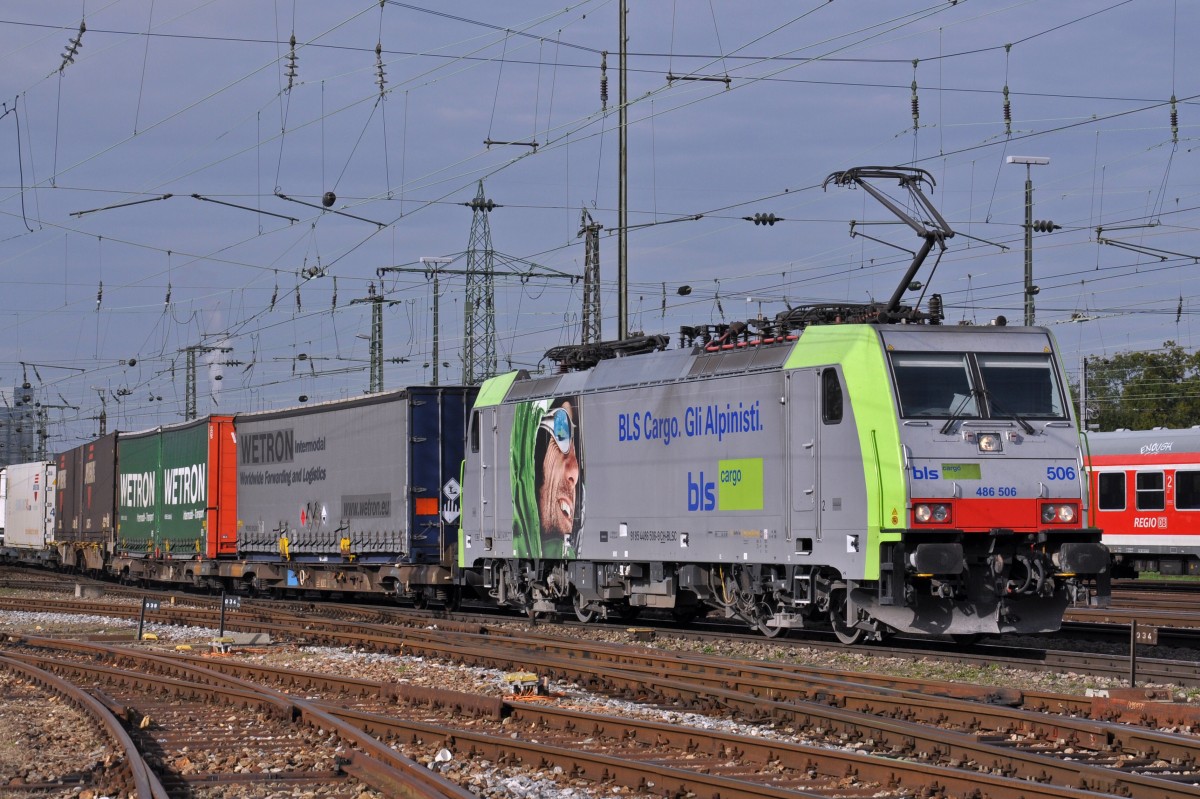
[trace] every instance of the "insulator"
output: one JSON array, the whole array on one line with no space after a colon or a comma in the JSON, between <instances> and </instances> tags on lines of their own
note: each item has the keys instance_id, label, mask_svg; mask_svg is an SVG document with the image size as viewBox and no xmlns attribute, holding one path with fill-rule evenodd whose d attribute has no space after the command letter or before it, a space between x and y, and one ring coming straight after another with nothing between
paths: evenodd
<instances>
[{"instance_id":1,"label":"insulator","mask_svg":"<svg viewBox=\"0 0 1200 799\"><path fill-rule=\"evenodd\" d=\"M86 31L86 26L85 22L81 20L81 22L78 34L73 39L69 40L68 48L64 51L62 64L59 71L62 72L68 64L74 63L74 57L78 52L82 45L82 36Z\"/></svg>"},{"instance_id":2,"label":"insulator","mask_svg":"<svg viewBox=\"0 0 1200 799\"><path fill-rule=\"evenodd\" d=\"M943 299L941 295L936 293L931 295L929 302L929 315L932 322L939 323L944 317Z\"/></svg>"},{"instance_id":3,"label":"insulator","mask_svg":"<svg viewBox=\"0 0 1200 799\"><path fill-rule=\"evenodd\" d=\"M1170 120L1172 135L1172 142L1178 144L1178 120L1177 101L1174 94L1170 99L1171 110L1170 115Z\"/></svg>"},{"instance_id":4,"label":"insulator","mask_svg":"<svg viewBox=\"0 0 1200 799\"><path fill-rule=\"evenodd\" d=\"M600 89L602 106L606 111L608 99L608 80L607 76L602 76L600 84Z\"/></svg>"},{"instance_id":5,"label":"insulator","mask_svg":"<svg viewBox=\"0 0 1200 799\"><path fill-rule=\"evenodd\" d=\"M290 50L287 57L288 65L286 76L288 79L288 90L290 91L294 85L294 81L298 74L297 65L297 56L295 50L296 38L293 32L290 38Z\"/></svg>"},{"instance_id":6,"label":"insulator","mask_svg":"<svg viewBox=\"0 0 1200 799\"><path fill-rule=\"evenodd\" d=\"M911 101L911 111L913 122L913 127L915 131L919 126L919 109L918 86L915 75L919 60L915 59L912 61L914 72L914 76L911 85L912 96Z\"/></svg>"},{"instance_id":7,"label":"insulator","mask_svg":"<svg viewBox=\"0 0 1200 799\"><path fill-rule=\"evenodd\" d=\"M1003 87L1003 95L1004 99L1003 106L1003 114L1004 118L1006 135L1011 135L1011 123L1012 119L1011 114L1011 106L1009 96L1009 88L1007 84Z\"/></svg>"},{"instance_id":8,"label":"insulator","mask_svg":"<svg viewBox=\"0 0 1200 799\"><path fill-rule=\"evenodd\" d=\"M377 84L379 87L380 95L383 96L385 92L386 80L386 74L381 56L382 51L381 42L378 42L375 50L377 62Z\"/></svg>"},{"instance_id":9,"label":"insulator","mask_svg":"<svg viewBox=\"0 0 1200 799\"><path fill-rule=\"evenodd\" d=\"M607 51L602 51L600 89L600 93L603 111L607 109L608 97L607 57Z\"/></svg>"},{"instance_id":10,"label":"insulator","mask_svg":"<svg viewBox=\"0 0 1200 799\"><path fill-rule=\"evenodd\" d=\"M97 310L101 307L103 292L103 284L101 280L99 283L97 296L96 301Z\"/></svg>"}]
</instances>

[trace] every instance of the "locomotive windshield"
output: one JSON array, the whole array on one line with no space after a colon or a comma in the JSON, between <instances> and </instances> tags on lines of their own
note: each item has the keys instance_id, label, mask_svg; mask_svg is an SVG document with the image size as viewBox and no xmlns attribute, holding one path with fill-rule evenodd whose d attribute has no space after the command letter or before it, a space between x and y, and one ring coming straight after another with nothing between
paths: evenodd
<instances>
[{"instance_id":1,"label":"locomotive windshield","mask_svg":"<svg viewBox=\"0 0 1200 799\"><path fill-rule=\"evenodd\" d=\"M1064 418L1064 412L1062 396L1051 359L1047 354L984 354L975 355L993 416L1018 415L1025 417L1050 418Z\"/></svg>"},{"instance_id":2,"label":"locomotive windshield","mask_svg":"<svg viewBox=\"0 0 1200 799\"><path fill-rule=\"evenodd\" d=\"M966 353L909 353L895 352L890 356L903 417L939 417L978 418L980 414Z\"/></svg>"},{"instance_id":3,"label":"locomotive windshield","mask_svg":"<svg viewBox=\"0 0 1200 799\"><path fill-rule=\"evenodd\" d=\"M1063 396L1051 356L1042 353L1020 354L933 353L891 352L891 363L902 417L981 418L1065 418Z\"/></svg>"}]
</instances>

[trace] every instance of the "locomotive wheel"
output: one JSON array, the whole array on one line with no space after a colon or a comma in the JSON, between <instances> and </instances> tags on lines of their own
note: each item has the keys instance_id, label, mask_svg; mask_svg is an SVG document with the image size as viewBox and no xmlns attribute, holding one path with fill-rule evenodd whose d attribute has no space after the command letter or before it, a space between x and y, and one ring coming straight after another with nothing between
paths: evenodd
<instances>
[{"instance_id":1,"label":"locomotive wheel","mask_svg":"<svg viewBox=\"0 0 1200 799\"><path fill-rule=\"evenodd\" d=\"M530 621L536 621L540 614L535 608L535 599L532 587L527 587L523 594L523 611Z\"/></svg>"},{"instance_id":2,"label":"locomotive wheel","mask_svg":"<svg viewBox=\"0 0 1200 799\"><path fill-rule=\"evenodd\" d=\"M783 632L785 628L778 626L770 626L765 623L765 621L758 621L755 625L758 631L768 638L774 638L778 636Z\"/></svg>"},{"instance_id":3,"label":"locomotive wheel","mask_svg":"<svg viewBox=\"0 0 1200 799\"><path fill-rule=\"evenodd\" d=\"M853 645L862 641L866 635L866 631L856 627L846 624L845 617L846 592L844 587L831 592L830 599L829 620L834 633L840 642L846 645Z\"/></svg>"},{"instance_id":4,"label":"locomotive wheel","mask_svg":"<svg viewBox=\"0 0 1200 799\"><path fill-rule=\"evenodd\" d=\"M445 598L443 604L444 609L448 612L457 612L461 607L461 602L462 598L460 590L456 587L451 587L446 590Z\"/></svg>"},{"instance_id":5,"label":"locomotive wheel","mask_svg":"<svg viewBox=\"0 0 1200 799\"><path fill-rule=\"evenodd\" d=\"M572 591L572 603L576 618L581 622L586 623L590 623L595 619L597 615L596 611L585 608L586 602L577 591Z\"/></svg>"}]
</instances>

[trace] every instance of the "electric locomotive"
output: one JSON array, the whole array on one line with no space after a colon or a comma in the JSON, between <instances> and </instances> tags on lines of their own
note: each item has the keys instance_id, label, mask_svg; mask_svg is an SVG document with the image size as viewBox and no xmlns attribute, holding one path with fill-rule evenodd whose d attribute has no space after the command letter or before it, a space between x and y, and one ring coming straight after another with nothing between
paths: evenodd
<instances>
[{"instance_id":1,"label":"electric locomotive","mask_svg":"<svg viewBox=\"0 0 1200 799\"><path fill-rule=\"evenodd\" d=\"M661 335L549 351L560 370L545 377L516 371L485 382L470 416L459 566L484 597L527 612L630 618L646 607L668 610L684 621L711 612L742 620L770 636L794 627L829 625L843 642L880 638L894 631L951 636L1057 630L1069 602L1106 602L1108 557L1097 528L1085 527L1086 494L1078 432L1055 343L1044 328L943 326L940 299L934 294L925 313L900 302L927 253L953 234L918 188L931 180L923 170L867 167L831 175L830 183L856 183L876 195L871 179L896 177L925 215L919 220L888 204L927 240L888 304L793 307L770 321L684 328L677 350Z\"/></svg>"}]
</instances>

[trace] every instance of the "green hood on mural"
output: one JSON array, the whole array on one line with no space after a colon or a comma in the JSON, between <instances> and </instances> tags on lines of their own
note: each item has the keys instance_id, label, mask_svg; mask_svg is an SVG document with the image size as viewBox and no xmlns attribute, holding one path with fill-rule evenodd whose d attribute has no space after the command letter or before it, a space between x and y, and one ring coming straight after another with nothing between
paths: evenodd
<instances>
[{"instance_id":1,"label":"green hood on mural","mask_svg":"<svg viewBox=\"0 0 1200 799\"><path fill-rule=\"evenodd\" d=\"M538 506L538 443L539 431L543 418L553 403L547 399L520 403L516 406L510 446L511 485L514 514L514 555L519 558L542 559L556 559L574 557L575 551L570 541L559 534L544 534Z\"/></svg>"}]
</instances>

